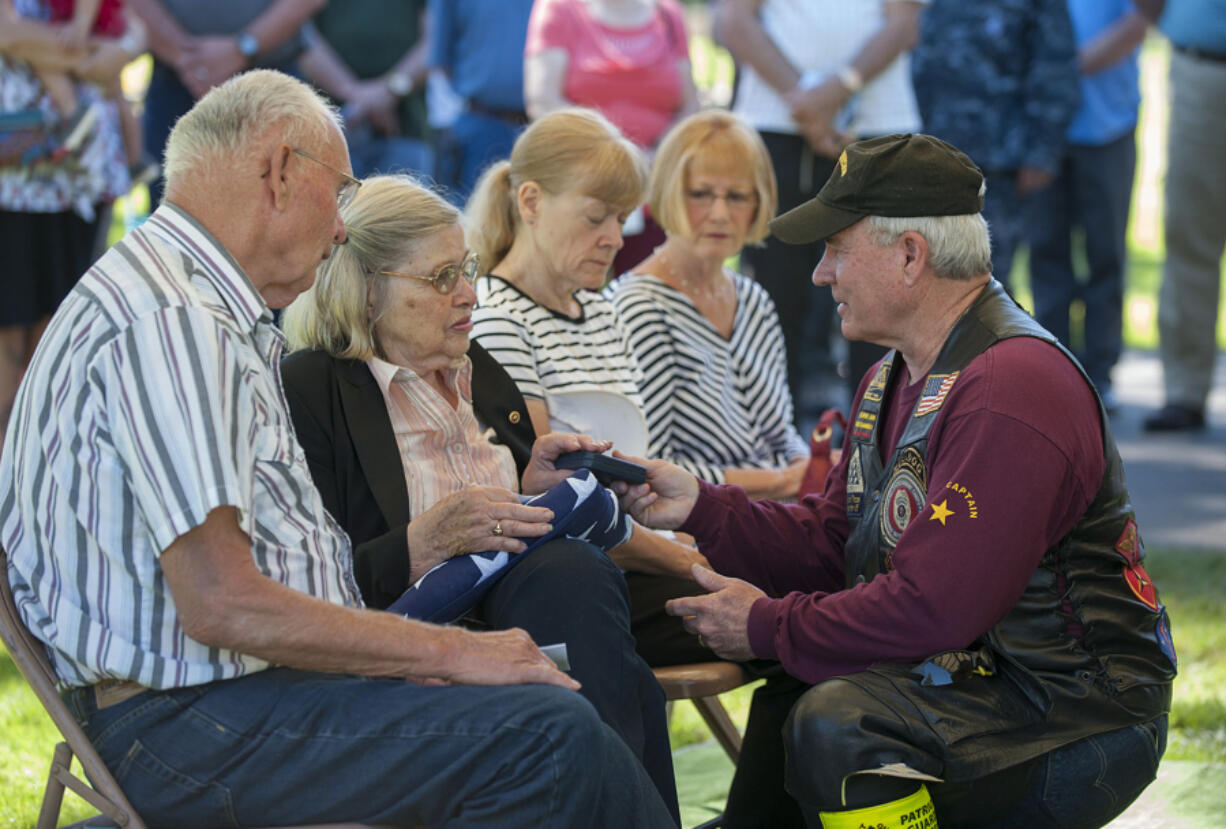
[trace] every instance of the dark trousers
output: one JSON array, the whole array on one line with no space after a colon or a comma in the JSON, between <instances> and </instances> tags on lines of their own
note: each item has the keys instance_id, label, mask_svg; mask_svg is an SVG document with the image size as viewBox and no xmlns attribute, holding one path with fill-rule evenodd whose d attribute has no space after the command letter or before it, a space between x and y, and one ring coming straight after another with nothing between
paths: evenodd
<instances>
[{"instance_id":1,"label":"dark trousers","mask_svg":"<svg viewBox=\"0 0 1226 829\"><path fill-rule=\"evenodd\" d=\"M746 246L741 258L743 272L763 286L772 298L779 316L787 357L788 380L797 422L805 416L801 391L806 369L833 363L832 337L836 336L834 305L831 289L812 285L812 274L825 252L824 240L801 245L786 244L771 236L760 246ZM762 137L771 157L779 192L779 214L814 198L834 169L835 161L815 155L801 136L762 131ZM886 353L884 348L868 342L848 342L847 384L850 398L869 368ZM806 330L809 319L817 320L812 329Z\"/></svg>"},{"instance_id":2,"label":"dark trousers","mask_svg":"<svg viewBox=\"0 0 1226 829\"><path fill-rule=\"evenodd\" d=\"M642 764L676 821L680 820L663 693L650 668L636 650L636 638L632 635L630 600L622 573L605 554L585 542L560 538L539 547L518 564L490 590L479 609L482 619L496 629L518 627L527 631L538 645L565 643L571 667L569 673L584 686L579 692L593 704L601 718L619 734ZM680 628L680 619L668 618Z\"/></svg>"},{"instance_id":3,"label":"dark trousers","mask_svg":"<svg viewBox=\"0 0 1226 829\"><path fill-rule=\"evenodd\" d=\"M435 132L434 179L451 202L459 207L464 205L482 173L495 162L508 158L515 141L525 125L466 109L449 128ZM498 263L489 263L490 268Z\"/></svg>"},{"instance_id":4,"label":"dark trousers","mask_svg":"<svg viewBox=\"0 0 1226 829\"><path fill-rule=\"evenodd\" d=\"M1167 715L1071 742L1038 756L990 772L955 780L949 769L967 762L966 752L975 751L982 767L984 745L973 736L987 734L1009 717L1004 710L995 710L995 698L965 694L967 717L963 722L946 721L939 715L918 710L914 700L899 691L899 683L914 682L904 671L872 671L831 679L801 694L785 727L788 790L800 802L809 826L820 826L819 813L892 802L916 790L919 782L871 774L853 774L889 763L901 763L947 782L928 782L940 829L1015 829L1058 826L1064 829L1098 828L1125 810L1154 778L1166 743ZM1042 735L1042 722L1021 730L1038 740Z\"/></svg>"},{"instance_id":5,"label":"dark trousers","mask_svg":"<svg viewBox=\"0 0 1226 829\"><path fill-rule=\"evenodd\" d=\"M1030 283L1034 301L1034 316L1039 323L1075 351L1091 379L1101 390L1110 388L1110 374L1122 351L1122 320L1126 255L1126 235L1136 160L1135 138L1132 131L1104 146L1069 146L1051 187L1034 195L1032 208L1030 252ZM1070 307L1077 298L1084 304L1084 345L1070 342ZM1080 280L1074 266L1074 239L1083 238L1088 275Z\"/></svg>"},{"instance_id":6,"label":"dark trousers","mask_svg":"<svg viewBox=\"0 0 1226 829\"><path fill-rule=\"evenodd\" d=\"M743 739L741 754L730 788L722 826L726 829L754 829L759 826L774 829L793 829L804 825L799 806L784 788L783 726L795 701L809 686L787 675L777 662L753 661L743 666L752 678L766 678L766 683L755 690ZM638 642L638 651L652 667L717 660L716 656L683 627L681 619L664 613L664 604L669 599L685 595L706 595L706 591L695 582L681 578L627 573L631 601L632 629Z\"/></svg>"}]
</instances>

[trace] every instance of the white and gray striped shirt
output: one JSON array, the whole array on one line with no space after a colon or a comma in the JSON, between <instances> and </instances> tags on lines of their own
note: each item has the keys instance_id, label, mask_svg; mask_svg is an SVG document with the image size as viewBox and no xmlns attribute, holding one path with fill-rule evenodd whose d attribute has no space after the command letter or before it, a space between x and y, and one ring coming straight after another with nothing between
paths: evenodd
<instances>
[{"instance_id":1,"label":"white and gray striped shirt","mask_svg":"<svg viewBox=\"0 0 1226 829\"><path fill-rule=\"evenodd\" d=\"M473 336L506 369L525 397L550 403L550 395L576 391L609 391L626 397L641 411L643 402L639 387L641 376L613 307L601 294L582 290L574 294L582 313L575 320L546 308L500 277L487 275L477 281L478 306L473 313Z\"/></svg>"},{"instance_id":2,"label":"white and gray striped shirt","mask_svg":"<svg viewBox=\"0 0 1226 829\"><path fill-rule=\"evenodd\" d=\"M26 626L46 644L63 686L88 685L105 678L129 679L154 688L180 687L234 677L267 667L261 659L205 646L185 636L158 559L163 550L220 506L236 506L258 571L282 584L334 603L360 607L348 539L325 510L291 426L278 375L283 339L268 308L235 261L203 227L173 205L163 204L148 221L107 252L66 298L48 327L19 391L0 463L0 537L10 556L8 576Z\"/></svg>"},{"instance_id":3,"label":"white and gray striped shirt","mask_svg":"<svg viewBox=\"0 0 1226 829\"><path fill-rule=\"evenodd\" d=\"M758 283L728 270L735 284L737 305L731 338L726 341L686 295L650 275L628 274L615 281L608 289L644 377L642 388L650 438L649 455L676 463L704 480L722 484L726 468L777 468L809 455L808 446L792 424L793 406L786 380L785 350L775 305Z\"/></svg>"}]
</instances>

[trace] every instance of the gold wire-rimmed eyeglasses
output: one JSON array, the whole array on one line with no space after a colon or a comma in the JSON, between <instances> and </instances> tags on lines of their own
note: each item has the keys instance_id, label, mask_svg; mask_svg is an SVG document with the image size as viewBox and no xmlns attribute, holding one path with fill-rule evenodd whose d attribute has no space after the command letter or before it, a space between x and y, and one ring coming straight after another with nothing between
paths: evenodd
<instances>
[{"instance_id":1,"label":"gold wire-rimmed eyeglasses","mask_svg":"<svg viewBox=\"0 0 1226 829\"><path fill-rule=\"evenodd\" d=\"M350 203L363 182L347 173L323 161L304 150L294 148L293 152L297 155L312 161L332 171L343 178L346 182L337 193L337 199L338 209L343 209Z\"/></svg>"},{"instance_id":2,"label":"gold wire-rimmed eyeglasses","mask_svg":"<svg viewBox=\"0 0 1226 829\"><path fill-rule=\"evenodd\" d=\"M480 258L475 252L468 252L458 267L453 263L447 263L437 267L431 276L411 274L383 270L377 271L378 274L395 277L430 282L440 294L448 295L453 289L461 276L471 287L480 272Z\"/></svg>"},{"instance_id":3,"label":"gold wire-rimmed eyeglasses","mask_svg":"<svg viewBox=\"0 0 1226 829\"><path fill-rule=\"evenodd\" d=\"M721 195L709 189L694 189L686 191L685 197L688 201L702 209L707 210L712 208L717 200L723 199L728 209L734 211L744 211L756 208L758 201L758 196L756 192L747 193L730 189Z\"/></svg>"}]
</instances>

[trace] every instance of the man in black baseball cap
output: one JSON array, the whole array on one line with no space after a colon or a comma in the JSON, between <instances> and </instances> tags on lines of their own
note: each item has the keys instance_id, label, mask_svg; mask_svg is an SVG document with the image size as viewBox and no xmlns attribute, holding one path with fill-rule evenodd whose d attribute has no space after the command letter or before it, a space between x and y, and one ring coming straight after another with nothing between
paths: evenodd
<instances>
[{"instance_id":1,"label":"man in black baseball cap","mask_svg":"<svg viewBox=\"0 0 1226 829\"><path fill-rule=\"evenodd\" d=\"M777 659L798 684L787 722L750 724L754 741L780 733L786 744L786 785L811 827L994 826L1101 826L1123 810L1153 778L1163 750L1175 659L1167 616L1142 563L1144 554L1119 457L1095 390L1072 356L1009 297L992 276L982 174L962 152L928 135L896 135L851 144L817 198L776 219L771 227L786 243L826 239L826 252L812 279L832 290L847 338L871 340L893 349L859 382L841 458L822 493L795 505L751 500L737 487L711 485L664 461L648 461L648 483L623 489L625 505L642 524L691 533L714 570L695 565L694 576L710 595L674 599L667 607L725 659Z\"/></svg>"},{"instance_id":2,"label":"man in black baseball cap","mask_svg":"<svg viewBox=\"0 0 1226 829\"><path fill-rule=\"evenodd\" d=\"M981 213L984 202L984 177L969 157L939 139L924 134L902 134L870 139L852 144L843 151L831 176L815 198L774 219L770 224L771 231L783 242L801 244L827 238L869 215L897 217L963 215Z\"/></svg>"}]
</instances>

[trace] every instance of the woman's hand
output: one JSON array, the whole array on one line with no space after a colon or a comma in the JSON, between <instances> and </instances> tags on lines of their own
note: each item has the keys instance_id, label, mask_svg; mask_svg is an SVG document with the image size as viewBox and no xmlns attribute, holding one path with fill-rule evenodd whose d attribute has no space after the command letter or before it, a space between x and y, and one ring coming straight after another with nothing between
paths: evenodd
<instances>
[{"instance_id":1,"label":"woman's hand","mask_svg":"<svg viewBox=\"0 0 1226 829\"><path fill-rule=\"evenodd\" d=\"M472 486L444 498L408 525L407 538L410 557L410 582L414 583L439 563L458 555L490 551L523 552L527 545L519 539L540 537L552 529L553 512L549 509L521 504L516 493L498 487Z\"/></svg>"},{"instance_id":2,"label":"woman's hand","mask_svg":"<svg viewBox=\"0 0 1226 829\"><path fill-rule=\"evenodd\" d=\"M105 87L118 78L119 74L132 58L118 41L99 38L91 39L92 47L88 53L74 69L74 74L81 79Z\"/></svg>"},{"instance_id":3,"label":"woman's hand","mask_svg":"<svg viewBox=\"0 0 1226 829\"><path fill-rule=\"evenodd\" d=\"M619 495L622 506L639 523L654 529L675 529L685 522L696 503L699 491L697 478L678 467L660 460L649 460L626 456L614 450L613 456L646 466L647 470L647 481L633 486L616 480L610 488Z\"/></svg>"},{"instance_id":4,"label":"woman's hand","mask_svg":"<svg viewBox=\"0 0 1226 829\"><path fill-rule=\"evenodd\" d=\"M597 440L585 435L552 432L537 438L533 445L531 458L522 477L521 488L525 494L534 495L545 491L574 473L574 469L557 469L553 463L560 455L575 451L589 451L603 453L613 446L610 441Z\"/></svg>"},{"instance_id":5,"label":"woman's hand","mask_svg":"<svg viewBox=\"0 0 1226 829\"><path fill-rule=\"evenodd\" d=\"M809 458L800 458L784 467L775 469L741 468L730 468L725 470L725 483L742 487L751 498L767 498L784 500L796 498L800 485L809 462Z\"/></svg>"},{"instance_id":6,"label":"woman's hand","mask_svg":"<svg viewBox=\"0 0 1226 829\"><path fill-rule=\"evenodd\" d=\"M626 571L658 575L669 575L689 579L693 579L692 568L695 563L709 568L708 560L694 547L665 537L641 526L635 526L628 541L609 551L608 555L620 568Z\"/></svg>"}]
</instances>

